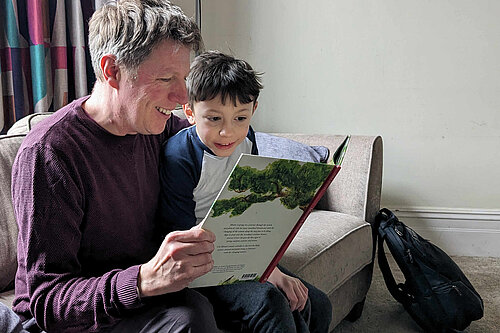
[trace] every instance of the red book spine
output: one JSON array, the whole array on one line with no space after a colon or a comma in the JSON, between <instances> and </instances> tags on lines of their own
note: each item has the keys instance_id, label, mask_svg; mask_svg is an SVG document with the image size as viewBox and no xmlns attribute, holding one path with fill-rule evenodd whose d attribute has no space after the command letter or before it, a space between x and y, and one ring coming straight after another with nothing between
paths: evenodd
<instances>
[{"instance_id":1,"label":"red book spine","mask_svg":"<svg viewBox=\"0 0 500 333\"><path fill-rule=\"evenodd\" d=\"M285 252L293 239L296 235L306 219L312 211L323 195L328 187L331 183L342 167L335 165L313 198L308 206L300 217L295 225L270 263L264 272L259 280L260 283L266 282L269 276L274 269Z\"/></svg>"}]
</instances>

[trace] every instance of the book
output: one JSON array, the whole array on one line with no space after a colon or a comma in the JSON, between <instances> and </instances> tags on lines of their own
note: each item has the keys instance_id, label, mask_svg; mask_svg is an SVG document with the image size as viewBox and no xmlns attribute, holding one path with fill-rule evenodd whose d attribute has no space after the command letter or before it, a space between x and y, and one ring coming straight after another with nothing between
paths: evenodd
<instances>
[{"instance_id":1,"label":"book","mask_svg":"<svg viewBox=\"0 0 500 333\"><path fill-rule=\"evenodd\" d=\"M214 266L210 272L196 279L189 284L190 288L204 287L250 281L265 282L276 266L304 222L340 170L350 139L348 135L335 152L330 163L315 163L245 154L241 155L217 196L205 218L201 222L201 228L212 231L216 235L215 248L212 254Z\"/></svg>"}]
</instances>

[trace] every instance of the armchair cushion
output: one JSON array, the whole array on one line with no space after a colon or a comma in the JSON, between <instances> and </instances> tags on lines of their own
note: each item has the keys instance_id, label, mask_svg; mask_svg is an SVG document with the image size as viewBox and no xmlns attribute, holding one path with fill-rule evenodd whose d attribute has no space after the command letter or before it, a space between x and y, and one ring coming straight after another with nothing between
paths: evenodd
<instances>
[{"instance_id":1,"label":"armchair cushion","mask_svg":"<svg viewBox=\"0 0 500 333\"><path fill-rule=\"evenodd\" d=\"M314 210L308 217L285 253L280 263L288 269L294 272L328 294L335 290L354 275L360 271L372 261L372 234L370 224L360 218L350 215L322 210Z\"/></svg>"}]
</instances>

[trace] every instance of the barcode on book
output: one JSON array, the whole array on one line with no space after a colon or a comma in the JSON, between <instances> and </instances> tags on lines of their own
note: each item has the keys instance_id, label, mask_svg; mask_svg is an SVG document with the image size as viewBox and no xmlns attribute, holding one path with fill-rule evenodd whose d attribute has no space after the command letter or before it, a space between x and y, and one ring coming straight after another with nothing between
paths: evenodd
<instances>
[{"instance_id":1,"label":"barcode on book","mask_svg":"<svg viewBox=\"0 0 500 333\"><path fill-rule=\"evenodd\" d=\"M246 273L241 276L241 280L249 280L254 279L257 275L257 273Z\"/></svg>"}]
</instances>

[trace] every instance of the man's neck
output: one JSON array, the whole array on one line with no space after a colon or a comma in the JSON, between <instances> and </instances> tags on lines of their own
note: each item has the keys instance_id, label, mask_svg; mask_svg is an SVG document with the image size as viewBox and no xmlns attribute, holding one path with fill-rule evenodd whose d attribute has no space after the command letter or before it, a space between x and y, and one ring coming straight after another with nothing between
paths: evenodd
<instances>
[{"instance_id":1,"label":"man's neck","mask_svg":"<svg viewBox=\"0 0 500 333\"><path fill-rule=\"evenodd\" d=\"M88 115L91 118L101 127L112 134L120 136L128 134L120 130L121 126L117 116L120 106L116 103L113 102L112 91L107 91L107 87L96 82L96 84L89 98L82 105L82 107Z\"/></svg>"}]
</instances>

